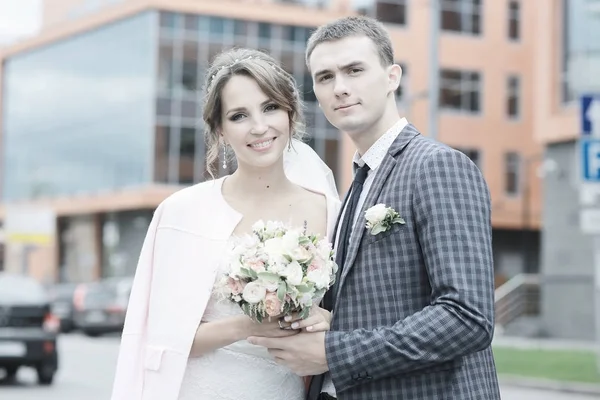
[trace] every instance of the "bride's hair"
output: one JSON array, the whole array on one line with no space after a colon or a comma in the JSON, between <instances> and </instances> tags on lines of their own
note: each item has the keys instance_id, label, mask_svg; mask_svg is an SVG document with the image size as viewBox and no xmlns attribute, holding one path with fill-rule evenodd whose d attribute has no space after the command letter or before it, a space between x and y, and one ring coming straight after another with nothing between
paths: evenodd
<instances>
[{"instance_id":1,"label":"bride's hair","mask_svg":"<svg viewBox=\"0 0 600 400\"><path fill-rule=\"evenodd\" d=\"M280 107L288 112L291 138L301 139L304 131L302 104L294 78L280 66L279 62L269 55L257 50L243 48L229 50L219 54L214 60L206 75L204 86L204 108L203 113L206 148L206 167L210 175L214 178L214 163L219 158L220 129L222 125L222 91L227 82L235 75L242 75L254 79L263 92Z\"/></svg>"}]
</instances>

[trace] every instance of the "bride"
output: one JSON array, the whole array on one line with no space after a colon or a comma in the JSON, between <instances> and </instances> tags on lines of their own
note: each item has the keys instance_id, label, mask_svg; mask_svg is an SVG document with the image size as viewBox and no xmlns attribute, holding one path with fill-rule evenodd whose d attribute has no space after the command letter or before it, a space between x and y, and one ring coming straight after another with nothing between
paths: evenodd
<instances>
[{"instance_id":1,"label":"bride","mask_svg":"<svg viewBox=\"0 0 600 400\"><path fill-rule=\"evenodd\" d=\"M290 226L304 227L308 232L331 238L340 203L331 171L309 146L297 140L301 132L301 102L294 80L272 57L256 50L238 49L219 54L208 72L205 87L204 121L206 126L207 164L210 174L220 152L234 155L238 166L232 175L195 185L177 192L159 205L150 226L141 252L122 336L112 396L112 400L190 400L195 399L234 400L304 399L304 380L276 362L265 349L251 344L245 339L251 336L278 337L297 334L302 328L314 331L328 330L330 317L327 311L314 305L309 317L290 330L289 322L276 321L257 323L245 315L238 306L220 297L216 283L227 270L227 248L235 238L250 233L252 225L259 220L280 221Z\"/></svg>"}]
</instances>

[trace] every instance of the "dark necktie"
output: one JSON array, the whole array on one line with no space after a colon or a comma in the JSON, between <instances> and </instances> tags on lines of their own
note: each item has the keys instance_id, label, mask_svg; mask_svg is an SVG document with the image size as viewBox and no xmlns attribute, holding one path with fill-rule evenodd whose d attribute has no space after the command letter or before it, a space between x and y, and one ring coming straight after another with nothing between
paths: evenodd
<instances>
[{"instance_id":1,"label":"dark necktie","mask_svg":"<svg viewBox=\"0 0 600 400\"><path fill-rule=\"evenodd\" d=\"M349 198L347 198L344 212L340 227L336 232L339 236L336 252L336 262L338 266L338 270L336 276L336 284L339 284L339 280L341 276L346 256L353 224L356 209L361 192L369 170L369 165L365 165L356 169L355 177L351 186ZM325 373L320 375L313 376L310 383L306 399L309 400L316 400L321 392L325 377ZM323 308L332 311L333 307L334 291L332 287L325 293L322 304Z\"/></svg>"},{"instance_id":2,"label":"dark necktie","mask_svg":"<svg viewBox=\"0 0 600 400\"><path fill-rule=\"evenodd\" d=\"M336 256L335 261L338 266L338 270L336 276L336 284L341 276L345 261L350 237L352 232L354 217L361 192L370 167L366 164L361 167L357 168L353 182L351 186L350 196L346 201L346 205L340 227L335 234L340 236L337 243ZM331 311L333 308L333 294L334 290L330 289L325 295L323 301L323 307Z\"/></svg>"}]
</instances>

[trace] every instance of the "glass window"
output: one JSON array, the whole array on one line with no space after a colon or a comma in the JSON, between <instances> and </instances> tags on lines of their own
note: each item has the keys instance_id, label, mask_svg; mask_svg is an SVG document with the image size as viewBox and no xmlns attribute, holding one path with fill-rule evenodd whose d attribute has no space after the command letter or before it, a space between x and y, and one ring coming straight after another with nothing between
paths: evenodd
<instances>
[{"instance_id":1,"label":"glass window","mask_svg":"<svg viewBox=\"0 0 600 400\"><path fill-rule=\"evenodd\" d=\"M225 33L225 19L220 17L216 17L210 16L208 22L209 20L209 31L211 36L217 38L222 38L222 37Z\"/></svg>"},{"instance_id":2,"label":"glass window","mask_svg":"<svg viewBox=\"0 0 600 400\"><path fill-rule=\"evenodd\" d=\"M174 29L178 27L179 19L179 15L175 13L169 12L162 12L160 13L159 22L161 27Z\"/></svg>"},{"instance_id":3,"label":"glass window","mask_svg":"<svg viewBox=\"0 0 600 400\"><path fill-rule=\"evenodd\" d=\"M159 44L158 63L158 92L166 94L171 93L175 85L174 66L174 46L172 41L166 38Z\"/></svg>"},{"instance_id":4,"label":"glass window","mask_svg":"<svg viewBox=\"0 0 600 400\"><path fill-rule=\"evenodd\" d=\"M520 103L520 81L519 77L515 76L510 76L507 80L507 100L506 109L507 115L511 118L515 118L519 117L520 109L519 111Z\"/></svg>"},{"instance_id":5,"label":"glass window","mask_svg":"<svg viewBox=\"0 0 600 400\"><path fill-rule=\"evenodd\" d=\"M514 152L509 152L505 154L505 194L513 196L519 194L521 161L519 153Z\"/></svg>"},{"instance_id":6,"label":"glass window","mask_svg":"<svg viewBox=\"0 0 600 400\"><path fill-rule=\"evenodd\" d=\"M512 40L518 40L520 37L520 4L518 0L513 0L509 2L509 10L508 33L508 37Z\"/></svg>"},{"instance_id":7,"label":"glass window","mask_svg":"<svg viewBox=\"0 0 600 400\"><path fill-rule=\"evenodd\" d=\"M352 0L351 6L358 14L370 16L375 18L382 22L392 24L405 25L407 21L407 0Z\"/></svg>"},{"instance_id":8,"label":"glass window","mask_svg":"<svg viewBox=\"0 0 600 400\"><path fill-rule=\"evenodd\" d=\"M199 25L200 19L199 21L199 16L190 14L186 14L185 16L184 14L184 27L186 31L198 31L199 29Z\"/></svg>"},{"instance_id":9,"label":"glass window","mask_svg":"<svg viewBox=\"0 0 600 400\"><path fill-rule=\"evenodd\" d=\"M179 160L179 184L192 184L194 181L194 163L196 147L196 132L195 128L189 127L182 127L180 131Z\"/></svg>"},{"instance_id":10,"label":"glass window","mask_svg":"<svg viewBox=\"0 0 600 400\"><path fill-rule=\"evenodd\" d=\"M112 190L151 182L151 174L153 118L156 105L154 101L156 44L152 39L157 36L153 13L148 12L10 57L5 61L3 112L5 162L3 196L5 200L29 199L38 196L51 196Z\"/></svg>"},{"instance_id":11,"label":"glass window","mask_svg":"<svg viewBox=\"0 0 600 400\"><path fill-rule=\"evenodd\" d=\"M301 87L300 88L300 92L303 96L304 101L307 102L316 102L317 100L313 90L313 82L311 74L307 71L305 71L303 82Z\"/></svg>"},{"instance_id":12,"label":"glass window","mask_svg":"<svg viewBox=\"0 0 600 400\"><path fill-rule=\"evenodd\" d=\"M406 19L407 7L406 0L389 0L385 1L376 1L376 8L375 17L382 22L402 25L406 25Z\"/></svg>"},{"instance_id":13,"label":"glass window","mask_svg":"<svg viewBox=\"0 0 600 400\"><path fill-rule=\"evenodd\" d=\"M472 113L478 113L481 109L480 93L481 91L481 81L480 74L476 72L470 72L455 70L445 69L441 71L440 88L440 107L444 109L452 109Z\"/></svg>"},{"instance_id":14,"label":"glass window","mask_svg":"<svg viewBox=\"0 0 600 400\"><path fill-rule=\"evenodd\" d=\"M480 35L482 30L481 28L482 10L481 0L441 0L441 28L446 31L452 31L475 35Z\"/></svg>"},{"instance_id":15,"label":"glass window","mask_svg":"<svg viewBox=\"0 0 600 400\"><path fill-rule=\"evenodd\" d=\"M157 126L155 132L155 172L154 181L162 183L167 183L168 181L169 157L171 138L171 129L167 126Z\"/></svg>"},{"instance_id":16,"label":"glass window","mask_svg":"<svg viewBox=\"0 0 600 400\"><path fill-rule=\"evenodd\" d=\"M198 79L198 43L194 41L189 41L187 40L183 42L182 59L183 57L182 63L181 86L183 91L194 96L199 88Z\"/></svg>"}]
</instances>

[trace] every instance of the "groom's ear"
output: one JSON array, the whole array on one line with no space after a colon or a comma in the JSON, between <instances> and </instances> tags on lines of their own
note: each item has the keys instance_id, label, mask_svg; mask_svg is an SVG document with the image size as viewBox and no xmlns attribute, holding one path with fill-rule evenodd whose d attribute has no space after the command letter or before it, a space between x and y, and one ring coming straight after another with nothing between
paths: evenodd
<instances>
[{"instance_id":1,"label":"groom's ear","mask_svg":"<svg viewBox=\"0 0 600 400\"><path fill-rule=\"evenodd\" d=\"M401 80L402 76L402 68L397 64L392 64L392 65L388 67L388 69L389 89L393 92L397 90L400 85Z\"/></svg>"}]
</instances>

